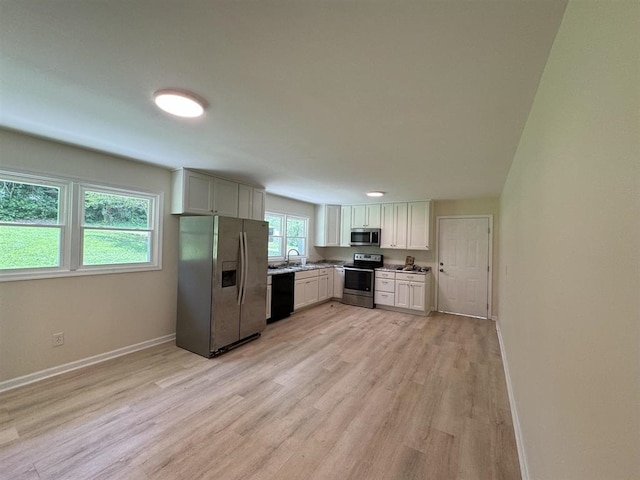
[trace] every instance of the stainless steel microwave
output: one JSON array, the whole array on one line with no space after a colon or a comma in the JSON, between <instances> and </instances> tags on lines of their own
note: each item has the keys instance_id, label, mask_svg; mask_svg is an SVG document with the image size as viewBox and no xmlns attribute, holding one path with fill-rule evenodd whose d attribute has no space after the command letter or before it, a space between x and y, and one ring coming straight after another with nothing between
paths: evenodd
<instances>
[{"instance_id":1,"label":"stainless steel microwave","mask_svg":"<svg viewBox=\"0 0 640 480\"><path fill-rule=\"evenodd\" d=\"M380 246L380 235L381 229L377 228L352 228L351 231L350 246Z\"/></svg>"}]
</instances>

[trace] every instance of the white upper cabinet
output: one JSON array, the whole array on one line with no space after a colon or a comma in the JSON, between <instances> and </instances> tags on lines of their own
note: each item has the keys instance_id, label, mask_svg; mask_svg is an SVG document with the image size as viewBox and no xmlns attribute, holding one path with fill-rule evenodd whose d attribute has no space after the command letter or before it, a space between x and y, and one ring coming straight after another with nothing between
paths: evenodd
<instances>
[{"instance_id":1,"label":"white upper cabinet","mask_svg":"<svg viewBox=\"0 0 640 480\"><path fill-rule=\"evenodd\" d=\"M213 177L203 174L185 169L180 169L172 172L172 193L171 214L191 214L210 215L212 211L213 197Z\"/></svg>"},{"instance_id":2,"label":"white upper cabinet","mask_svg":"<svg viewBox=\"0 0 640 480\"><path fill-rule=\"evenodd\" d=\"M238 217L245 219L252 219L253 211L252 212L253 200L253 187L247 185L239 184L238 187Z\"/></svg>"},{"instance_id":3,"label":"white upper cabinet","mask_svg":"<svg viewBox=\"0 0 640 480\"><path fill-rule=\"evenodd\" d=\"M266 193L264 189L253 187L253 193L252 218L255 220L264 220L265 216L265 197Z\"/></svg>"},{"instance_id":4,"label":"white upper cabinet","mask_svg":"<svg viewBox=\"0 0 640 480\"><path fill-rule=\"evenodd\" d=\"M264 220L264 201L265 193L264 189L256 188L248 185L238 184L238 218L260 220Z\"/></svg>"},{"instance_id":5,"label":"white upper cabinet","mask_svg":"<svg viewBox=\"0 0 640 480\"><path fill-rule=\"evenodd\" d=\"M420 202L412 202L408 203L407 245L406 249L413 250L430 250L430 201L422 201Z\"/></svg>"},{"instance_id":6,"label":"white upper cabinet","mask_svg":"<svg viewBox=\"0 0 640 480\"><path fill-rule=\"evenodd\" d=\"M264 205L265 193L264 189L240 184L234 181L213 176L188 169L183 168L172 171L172 189L171 214L219 215L260 220L264 220Z\"/></svg>"},{"instance_id":7,"label":"white upper cabinet","mask_svg":"<svg viewBox=\"0 0 640 480\"><path fill-rule=\"evenodd\" d=\"M350 247L351 233L351 217L352 211L351 206L347 205L342 205L340 211L340 215L341 219L340 226L340 247Z\"/></svg>"},{"instance_id":8,"label":"white upper cabinet","mask_svg":"<svg viewBox=\"0 0 640 480\"><path fill-rule=\"evenodd\" d=\"M380 204L368 204L366 205L353 205L351 208L351 228L380 228L381 220L381 211Z\"/></svg>"},{"instance_id":9,"label":"white upper cabinet","mask_svg":"<svg viewBox=\"0 0 640 480\"><path fill-rule=\"evenodd\" d=\"M316 205L316 212L315 246L322 247L331 247L340 246L341 234L341 228L340 217L341 207L338 205Z\"/></svg>"},{"instance_id":10,"label":"white upper cabinet","mask_svg":"<svg viewBox=\"0 0 640 480\"><path fill-rule=\"evenodd\" d=\"M238 217L238 183L220 178L214 177L213 182L213 200L213 213L218 215L234 217Z\"/></svg>"},{"instance_id":11,"label":"white upper cabinet","mask_svg":"<svg viewBox=\"0 0 640 480\"><path fill-rule=\"evenodd\" d=\"M407 203L392 203L390 204L382 204L381 209L381 248L386 248L407 249Z\"/></svg>"}]
</instances>

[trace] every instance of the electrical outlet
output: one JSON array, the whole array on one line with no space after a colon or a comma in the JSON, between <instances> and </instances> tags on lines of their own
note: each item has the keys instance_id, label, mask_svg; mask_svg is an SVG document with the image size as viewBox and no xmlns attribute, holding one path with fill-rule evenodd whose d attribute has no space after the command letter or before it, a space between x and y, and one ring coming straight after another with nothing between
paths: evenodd
<instances>
[{"instance_id":1,"label":"electrical outlet","mask_svg":"<svg viewBox=\"0 0 640 480\"><path fill-rule=\"evenodd\" d=\"M65 333L61 332L59 333L53 334L52 342L54 347L63 345L64 343L64 334Z\"/></svg>"}]
</instances>

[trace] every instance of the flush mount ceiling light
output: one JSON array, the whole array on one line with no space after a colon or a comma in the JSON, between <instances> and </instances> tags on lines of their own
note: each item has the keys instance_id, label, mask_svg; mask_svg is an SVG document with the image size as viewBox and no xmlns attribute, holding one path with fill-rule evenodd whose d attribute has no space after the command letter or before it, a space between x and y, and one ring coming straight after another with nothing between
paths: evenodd
<instances>
[{"instance_id":1,"label":"flush mount ceiling light","mask_svg":"<svg viewBox=\"0 0 640 480\"><path fill-rule=\"evenodd\" d=\"M206 104L206 102L193 93L182 90L174 89L165 89L155 92L154 97L154 101L159 108L173 115L188 118L194 118L203 115Z\"/></svg>"},{"instance_id":2,"label":"flush mount ceiling light","mask_svg":"<svg viewBox=\"0 0 640 480\"><path fill-rule=\"evenodd\" d=\"M380 197L384 196L385 193L381 191L371 191L366 193L366 195L370 197Z\"/></svg>"}]
</instances>

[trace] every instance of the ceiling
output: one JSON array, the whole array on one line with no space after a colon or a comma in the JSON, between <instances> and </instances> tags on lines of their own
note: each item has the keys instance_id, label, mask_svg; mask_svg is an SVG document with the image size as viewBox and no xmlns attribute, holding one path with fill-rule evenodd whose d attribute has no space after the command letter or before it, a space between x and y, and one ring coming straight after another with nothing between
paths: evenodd
<instances>
[{"instance_id":1,"label":"ceiling","mask_svg":"<svg viewBox=\"0 0 640 480\"><path fill-rule=\"evenodd\" d=\"M0 126L168 167L190 167L265 186L269 192L316 203L356 203L368 201L365 192L373 189L388 192L383 201L475 198L500 195L567 0L430 0L414 1L392 0L196 0L3 0L0 9ZM169 87L185 88L203 97L210 103L204 118L183 121L158 110L151 101L154 91Z\"/></svg>"}]
</instances>

